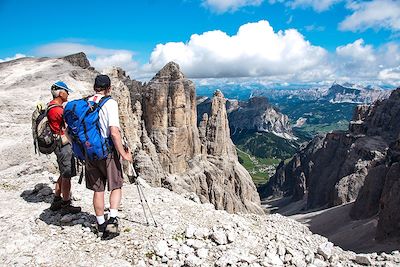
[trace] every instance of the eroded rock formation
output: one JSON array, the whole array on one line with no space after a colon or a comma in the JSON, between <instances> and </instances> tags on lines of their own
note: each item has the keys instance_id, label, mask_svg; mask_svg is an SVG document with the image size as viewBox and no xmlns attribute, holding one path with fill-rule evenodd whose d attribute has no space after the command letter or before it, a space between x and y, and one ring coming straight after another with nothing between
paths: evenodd
<instances>
[{"instance_id":1,"label":"eroded rock formation","mask_svg":"<svg viewBox=\"0 0 400 267\"><path fill-rule=\"evenodd\" d=\"M288 117L280 112L268 102L267 97L253 97L246 101L240 101L232 99L227 100L226 106L230 128L232 132L243 130L254 130L260 132L270 132L281 137L290 139L294 138ZM206 98L200 98L198 101L198 119L200 119L204 113L210 113L211 100Z\"/></svg>"},{"instance_id":2,"label":"eroded rock formation","mask_svg":"<svg viewBox=\"0 0 400 267\"><path fill-rule=\"evenodd\" d=\"M154 185L161 185L179 193L185 194L191 192L197 194L203 203L213 203L217 209L224 209L230 212L252 212L261 213L260 202L256 189L248 172L239 164L235 148L230 138L228 123L225 105L226 101L221 92L216 92L212 102L210 115L205 116L198 128L197 124L196 96L194 83L184 77L177 64L171 62L158 72L150 82L144 85L135 81L130 80L121 70L114 70L113 75L114 89L113 94L120 102L121 120L127 136L132 146L137 148L135 152L135 165L141 176Z\"/></svg>"}]
</instances>

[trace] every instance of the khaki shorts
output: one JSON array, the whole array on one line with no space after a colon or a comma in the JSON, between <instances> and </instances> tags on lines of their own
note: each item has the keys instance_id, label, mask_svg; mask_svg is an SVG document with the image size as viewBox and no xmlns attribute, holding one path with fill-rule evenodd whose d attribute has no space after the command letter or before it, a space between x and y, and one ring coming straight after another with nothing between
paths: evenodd
<instances>
[{"instance_id":1,"label":"khaki shorts","mask_svg":"<svg viewBox=\"0 0 400 267\"><path fill-rule=\"evenodd\" d=\"M123 183L122 166L118 154L115 150L114 152L109 154L107 159L90 161L86 161L85 170L85 174L86 186L87 188L96 192L104 192L107 183L108 191L111 191L122 187Z\"/></svg>"}]
</instances>

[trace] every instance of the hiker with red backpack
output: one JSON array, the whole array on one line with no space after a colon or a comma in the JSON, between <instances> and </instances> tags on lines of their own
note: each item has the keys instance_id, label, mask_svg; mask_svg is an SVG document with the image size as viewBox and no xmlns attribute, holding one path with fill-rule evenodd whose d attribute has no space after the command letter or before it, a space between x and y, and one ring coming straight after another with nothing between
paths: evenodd
<instances>
[{"instance_id":1,"label":"hiker with red backpack","mask_svg":"<svg viewBox=\"0 0 400 267\"><path fill-rule=\"evenodd\" d=\"M65 124L63 118L63 104L68 101L69 93L73 91L62 81L56 81L51 87L51 91L53 98L53 100L49 102L46 113L49 127L53 136L56 136L54 148L54 152L57 158L58 167L60 172L60 175L55 185L55 196L50 206L50 210L55 211L62 210L63 213L79 213L82 208L72 206L71 201L71 177L76 176L76 171L75 160L73 156L71 146L65 134Z\"/></svg>"},{"instance_id":2,"label":"hiker with red backpack","mask_svg":"<svg viewBox=\"0 0 400 267\"><path fill-rule=\"evenodd\" d=\"M118 210L121 201L123 180L122 167L120 158L132 162L132 157L130 149L124 150L121 137L118 108L118 103L110 97L111 87L111 79L106 75L98 75L95 79L94 87L95 95L77 100L72 101L67 104L64 111L64 116L65 120L68 125L68 135L71 140L73 152L78 159L85 162L85 173L86 187L94 192L93 197L93 204L97 221L98 235L104 239L119 233L118 224ZM110 193L110 211L107 221L104 215L104 199L106 184Z\"/></svg>"}]
</instances>

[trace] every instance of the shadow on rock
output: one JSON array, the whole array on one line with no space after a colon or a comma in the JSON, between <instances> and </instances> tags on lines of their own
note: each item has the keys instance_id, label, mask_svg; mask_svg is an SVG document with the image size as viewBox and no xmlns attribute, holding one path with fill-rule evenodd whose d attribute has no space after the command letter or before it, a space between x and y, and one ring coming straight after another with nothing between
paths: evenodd
<instances>
[{"instance_id":1,"label":"shadow on rock","mask_svg":"<svg viewBox=\"0 0 400 267\"><path fill-rule=\"evenodd\" d=\"M40 214L39 219L49 225L54 225L62 227L80 225L83 229L83 230L87 232L91 232L101 238L101 240L109 240L119 236L119 233L107 233L107 235L102 234L98 232L96 225L96 217L86 212L80 212L75 214L67 213L63 213L63 210L57 211L51 211L50 209L46 209Z\"/></svg>"},{"instance_id":2,"label":"shadow on rock","mask_svg":"<svg viewBox=\"0 0 400 267\"><path fill-rule=\"evenodd\" d=\"M27 202L36 203L42 202L51 203L53 199L53 189L48 186L48 184L44 183L39 183L34 186L34 189L30 190L26 190L22 192L20 196Z\"/></svg>"},{"instance_id":3,"label":"shadow on rock","mask_svg":"<svg viewBox=\"0 0 400 267\"><path fill-rule=\"evenodd\" d=\"M63 212L63 210L57 211L52 211L48 208L49 209L45 209L40 215L39 218L48 225L65 226L82 225L83 227L87 227L92 228L92 225L95 224L96 220L95 216L90 214L86 212L80 212L75 214L67 213Z\"/></svg>"}]
</instances>

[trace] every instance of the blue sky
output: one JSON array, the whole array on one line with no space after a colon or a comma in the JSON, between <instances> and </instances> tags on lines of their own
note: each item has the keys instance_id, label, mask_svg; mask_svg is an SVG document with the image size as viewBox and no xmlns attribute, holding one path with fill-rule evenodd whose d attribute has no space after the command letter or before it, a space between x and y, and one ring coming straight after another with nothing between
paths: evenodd
<instances>
[{"instance_id":1,"label":"blue sky","mask_svg":"<svg viewBox=\"0 0 400 267\"><path fill-rule=\"evenodd\" d=\"M132 78L147 79L166 63L171 60L178 62L187 76L202 80L235 81L252 80L267 83L290 83L299 82L308 83L329 82L336 80L398 85L400 78L400 0L351 1L347 0L194 0L94 1L0 0L0 15L2 38L0 45L0 60L6 60L21 56L60 56L75 52L83 51L87 53L92 65L101 70L115 65L125 68Z\"/></svg>"}]
</instances>

